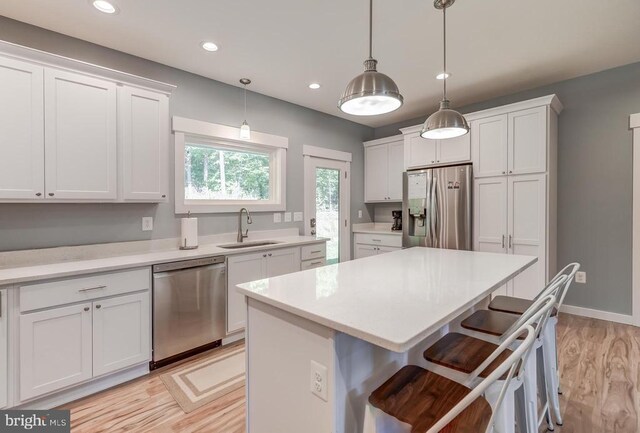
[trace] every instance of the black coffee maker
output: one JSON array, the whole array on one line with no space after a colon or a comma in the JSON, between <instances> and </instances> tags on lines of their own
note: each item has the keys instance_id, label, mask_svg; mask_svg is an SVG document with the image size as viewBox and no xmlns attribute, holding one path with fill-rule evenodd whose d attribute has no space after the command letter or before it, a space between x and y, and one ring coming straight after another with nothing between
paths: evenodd
<instances>
[{"instance_id":1,"label":"black coffee maker","mask_svg":"<svg viewBox=\"0 0 640 433\"><path fill-rule=\"evenodd\" d=\"M393 211L392 212L393 224L391 229L395 231L401 231L402 229L402 211L400 210L395 210Z\"/></svg>"}]
</instances>

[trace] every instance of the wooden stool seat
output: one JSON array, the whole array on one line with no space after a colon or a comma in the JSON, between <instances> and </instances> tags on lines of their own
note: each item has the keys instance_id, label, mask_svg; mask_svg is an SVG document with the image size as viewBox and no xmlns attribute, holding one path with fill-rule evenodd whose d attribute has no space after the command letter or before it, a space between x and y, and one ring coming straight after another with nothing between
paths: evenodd
<instances>
[{"instance_id":1,"label":"wooden stool seat","mask_svg":"<svg viewBox=\"0 0 640 433\"><path fill-rule=\"evenodd\" d=\"M513 314L517 314L521 315L533 304L532 300L514 297L500 295L493 298L488 308L491 310ZM551 313L551 316L557 316L558 312L554 306Z\"/></svg>"},{"instance_id":2,"label":"wooden stool seat","mask_svg":"<svg viewBox=\"0 0 640 433\"><path fill-rule=\"evenodd\" d=\"M417 366L410 365L404 367L371 394L368 402L373 406L403 422L407 423L412 426L412 433L424 433L430 428L468 394L472 391L466 387L439 375ZM464 410L445 427L441 432L452 433L476 433L485 431L491 418L492 411L490 406L484 398L480 397Z\"/></svg>"},{"instance_id":3,"label":"wooden stool seat","mask_svg":"<svg viewBox=\"0 0 640 433\"><path fill-rule=\"evenodd\" d=\"M446 335L439 340L425 351L423 355L427 361L468 374L472 372L499 347L498 345L459 333L452 332ZM484 378L490 374L510 356L512 352L509 350L504 350L479 376ZM506 373L501 379L505 379L507 375Z\"/></svg>"},{"instance_id":4,"label":"wooden stool seat","mask_svg":"<svg viewBox=\"0 0 640 433\"><path fill-rule=\"evenodd\" d=\"M463 328L496 336L502 336L519 318L518 316L511 314L498 311L480 310L475 312L470 316L460 323Z\"/></svg>"}]
</instances>

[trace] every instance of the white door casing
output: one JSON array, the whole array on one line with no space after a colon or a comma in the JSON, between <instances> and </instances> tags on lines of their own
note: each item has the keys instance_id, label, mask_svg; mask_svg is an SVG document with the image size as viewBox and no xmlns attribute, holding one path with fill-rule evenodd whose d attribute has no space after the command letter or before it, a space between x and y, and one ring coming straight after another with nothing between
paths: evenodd
<instances>
[{"instance_id":1,"label":"white door casing","mask_svg":"<svg viewBox=\"0 0 640 433\"><path fill-rule=\"evenodd\" d=\"M340 213L339 217L340 229L340 238L339 242L340 248L340 261L348 261L351 257L350 210L350 205L351 153L316 147L303 144L304 168L304 219L305 235L313 235L316 227L311 227L310 221L316 218L315 206L316 196L315 173L317 167L340 170Z\"/></svg>"},{"instance_id":2,"label":"white door casing","mask_svg":"<svg viewBox=\"0 0 640 433\"><path fill-rule=\"evenodd\" d=\"M640 113L630 115L630 127L633 132L633 214L632 268L632 317L633 322L636 326L640 326Z\"/></svg>"}]
</instances>

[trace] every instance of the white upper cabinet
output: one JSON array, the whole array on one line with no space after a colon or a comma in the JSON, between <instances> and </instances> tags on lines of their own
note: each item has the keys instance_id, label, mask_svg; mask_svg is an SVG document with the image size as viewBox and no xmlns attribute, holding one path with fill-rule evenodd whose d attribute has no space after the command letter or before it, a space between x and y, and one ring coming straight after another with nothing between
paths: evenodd
<instances>
[{"instance_id":1,"label":"white upper cabinet","mask_svg":"<svg viewBox=\"0 0 640 433\"><path fill-rule=\"evenodd\" d=\"M388 138L364 142L365 150L365 202L402 201L402 174L404 170L404 141L402 136L398 136Z\"/></svg>"},{"instance_id":2,"label":"white upper cabinet","mask_svg":"<svg viewBox=\"0 0 640 433\"><path fill-rule=\"evenodd\" d=\"M43 67L20 61L0 57L0 129L2 136L0 143L0 199L44 199L44 130L43 91Z\"/></svg>"},{"instance_id":3,"label":"white upper cabinet","mask_svg":"<svg viewBox=\"0 0 640 433\"><path fill-rule=\"evenodd\" d=\"M62 199L117 199L116 179L117 175L116 98L116 86L113 82L64 71L45 68L45 157L46 189L47 197Z\"/></svg>"},{"instance_id":4,"label":"white upper cabinet","mask_svg":"<svg viewBox=\"0 0 640 433\"><path fill-rule=\"evenodd\" d=\"M167 95L122 85L118 90L118 120L121 181L121 191L123 200L144 201L162 201L166 199L168 188L168 150L169 126L168 99Z\"/></svg>"},{"instance_id":5,"label":"white upper cabinet","mask_svg":"<svg viewBox=\"0 0 640 433\"><path fill-rule=\"evenodd\" d=\"M478 119L471 122L471 128L474 169L474 177L483 177L498 176L508 174L521 174L542 173L547 170L547 110L547 106L541 106Z\"/></svg>"},{"instance_id":6,"label":"white upper cabinet","mask_svg":"<svg viewBox=\"0 0 640 433\"><path fill-rule=\"evenodd\" d=\"M508 169L507 156L508 143L507 136L507 123L508 117L505 113L500 115L494 116L477 120L471 122L471 136L473 153L474 171L474 176L478 177L497 176L507 174Z\"/></svg>"},{"instance_id":7,"label":"white upper cabinet","mask_svg":"<svg viewBox=\"0 0 640 433\"><path fill-rule=\"evenodd\" d=\"M547 107L543 106L530 109L513 112L508 114L508 144L509 174L519 174L538 173L545 172L547 167Z\"/></svg>"},{"instance_id":8,"label":"white upper cabinet","mask_svg":"<svg viewBox=\"0 0 640 433\"><path fill-rule=\"evenodd\" d=\"M421 138L419 131L422 126L402 129L405 139L405 167L409 169L422 168L430 166L469 162L471 159L471 146L469 134L454 138L442 140L436 140Z\"/></svg>"},{"instance_id":9,"label":"white upper cabinet","mask_svg":"<svg viewBox=\"0 0 640 433\"><path fill-rule=\"evenodd\" d=\"M166 201L168 196L169 146L169 96L174 86L10 44L0 41L0 152L0 202L152 202Z\"/></svg>"},{"instance_id":10,"label":"white upper cabinet","mask_svg":"<svg viewBox=\"0 0 640 433\"><path fill-rule=\"evenodd\" d=\"M405 136L405 165L407 169L418 168L429 165L436 164L437 157L436 152L437 140L424 139L417 133L412 133Z\"/></svg>"}]
</instances>

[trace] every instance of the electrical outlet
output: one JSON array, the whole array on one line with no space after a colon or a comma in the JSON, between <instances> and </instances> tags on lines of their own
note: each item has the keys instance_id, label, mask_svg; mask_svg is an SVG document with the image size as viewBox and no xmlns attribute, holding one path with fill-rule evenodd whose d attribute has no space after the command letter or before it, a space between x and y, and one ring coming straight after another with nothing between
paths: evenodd
<instances>
[{"instance_id":1,"label":"electrical outlet","mask_svg":"<svg viewBox=\"0 0 640 433\"><path fill-rule=\"evenodd\" d=\"M294 212L293 215L293 220L297 222L298 221L303 221L303 212Z\"/></svg>"},{"instance_id":2,"label":"electrical outlet","mask_svg":"<svg viewBox=\"0 0 640 433\"><path fill-rule=\"evenodd\" d=\"M323 400L328 402L327 381L327 367L318 363L314 361L311 361L310 370L310 389L311 393L317 396Z\"/></svg>"},{"instance_id":3,"label":"electrical outlet","mask_svg":"<svg viewBox=\"0 0 640 433\"><path fill-rule=\"evenodd\" d=\"M142 231L152 231L153 229L153 217L143 217L142 220Z\"/></svg>"},{"instance_id":4,"label":"electrical outlet","mask_svg":"<svg viewBox=\"0 0 640 433\"><path fill-rule=\"evenodd\" d=\"M277 212L273 214L273 222L276 223L281 223L282 219L282 214L278 212Z\"/></svg>"},{"instance_id":5,"label":"electrical outlet","mask_svg":"<svg viewBox=\"0 0 640 433\"><path fill-rule=\"evenodd\" d=\"M358 218L362 218L362 210L358 210Z\"/></svg>"},{"instance_id":6,"label":"electrical outlet","mask_svg":"<svg viewBox=\"0 0 640 433\"><path fill-rule=\"evenodd\" d=\"M292 220L292 216L291 212L285 212L284 215L284 222L291 222Z\"/></svg>"},{"instance_id":7,"label":"electrical outlet","mask_svg":"<svg viewBox=\"0 0 640 433\"><path fill-rule=\"evenodd\" d=\"M580 271L576 273L575 278L575 282L578 283L586 283L586 272L584 271Z\"/></svg>"}]
</instances>

